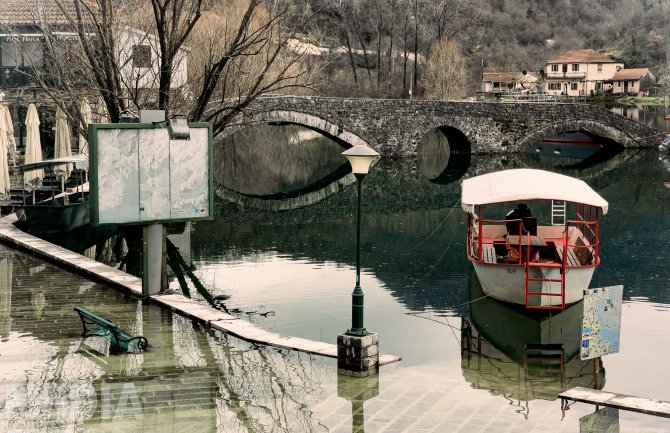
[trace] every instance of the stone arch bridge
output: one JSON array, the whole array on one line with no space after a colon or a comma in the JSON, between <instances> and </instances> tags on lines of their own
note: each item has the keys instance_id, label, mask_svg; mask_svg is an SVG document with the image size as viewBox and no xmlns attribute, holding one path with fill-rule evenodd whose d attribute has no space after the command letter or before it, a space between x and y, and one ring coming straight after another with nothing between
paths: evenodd
<instances>
[{"instance_id":1,"label":"stone arch bridge","mask_svg":"<svg viewBox=\"0 0 670 433\"><path fill-rule=\"evenodd\" d=\"M259 98L249 105L243 114L237 118L237 124L225 130L221 136L228 136L249 125L267 123L301 125L322 133L345 145L367 144L380 152L385 158L400 159L416 157L418 143L430 130L439 129L446 135L453 150L475 153L502 153L523 151L542 138L562 132L578 130L604 138L606 145L617 145L627 148L653 147L657 145L661 131L614 113L602 107L587 104L555 103L439 101L371 99L356 99L321 97L276 96Z\"/></svg>"}]
</instances>

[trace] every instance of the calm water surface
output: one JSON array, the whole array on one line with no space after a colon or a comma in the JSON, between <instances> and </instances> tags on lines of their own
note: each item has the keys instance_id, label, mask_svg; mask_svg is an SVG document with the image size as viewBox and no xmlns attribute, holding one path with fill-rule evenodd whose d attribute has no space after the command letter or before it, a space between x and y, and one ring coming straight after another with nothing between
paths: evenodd
<instances>
[{"instance_id":1,"label":"calm water surface","mask_svg":"<svg viewBox=\"0 0 670 433\"><path fill-rule=\"evenodd\" d=\"M363 185L362 266L366 329L379 332L381 351L402 356L403 362L382 368L376 377L353 380L337 373L333 360L253 345L208 331L188 321L4 248L0 250L1 365L0 428L5 431L140 431L175 430L237 432L377 432L575 432L588 431L669 432L668 420L622 411L597 425L594 406L576 403L564 412L556 395L564 389L582 386L670 401L670 372L665 365L670 353L670 270L665 264L670 260L670 166L651 151L624 151L605 161L562 161L525 156L450 156L437 136L422 144L417 164L382 161L373 168ZM192 266L194 276L218 299L217 306L273 331L332 343L350 326L351 296L355 278L355 186L347 180L338 145L304 131L286 129L272 132L275 141L287 142L302 159L295 165L281 149L238 137L223 144L231 156L217 171L222 194L235 203L220 201L214 221L201 222L172 239ZM580 311L569 310L541 323L481 296L465 255L465 219L459 203L459 184L464 177L515 167L546 168L583 179L610 202L610 211L601 222L602 264L597 268L591 287L624 284L621 353L603 358L603 370L596 376L592 363L576 360L573 344L564 345L564 372L554 363L524 365L523 347L546 328L549 341L579 332ZM117 321L122 327L146 335L153 347L146 354L105 356L105 346L80 339L78 319L71 309L79 304ZM188 292L202 299L191 280ZM171 290L182 290L176 278L170 284ZM282 171L270 168L281 160ZM319 164L309 165L311 154Z\"/></svg>"}]
</instances>

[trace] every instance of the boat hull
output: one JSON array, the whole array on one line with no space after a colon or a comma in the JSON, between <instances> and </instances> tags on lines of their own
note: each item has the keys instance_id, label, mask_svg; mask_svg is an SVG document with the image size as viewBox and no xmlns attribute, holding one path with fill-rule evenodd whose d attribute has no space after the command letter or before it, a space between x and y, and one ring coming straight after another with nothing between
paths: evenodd
<instances>
[{"instance_id":1,"label":"boat hull","mask_svg":"<svg viewBox=\"0 0 670 433\"><path fill-rule=\"evenodd\" d=\"M521 305L526 305L525 275L524 265L504 265L473 262L475 271L485 294L495 299ZM582 267L580 268L566 268L565 273L565 304L568 305L580 301L583 297L583 291L588 289L595 267ZM561 294L561 282L541 282L529 281L529 291L542 293L546 295L531 296L528 300L528 305L545 307L562 305L562 297L548 294ZM529 274L530 278L537 278L561 280L560 267L548 267L540 266L529 268Z\"/></svg>"},{"instance_id":2,"label":"boat hull","mask_svg":"<svg viewBox=\"0 0 670 433\"><path fill-rule=\"evenodd\" d=\"M89 201L85 202L72 202L68 204L59 203L55 205L48 202L43 202L48 204L25 205L21 210L25 218L28 233L54 233L68 231L84 225L90 223L89 207Z\"/></svg>"},{"instance_id":3,"label":"boat hull","mask_svg":"<svg viewBox=\"0 0 670 433\"><path fill-rule=\"evenodd\" d=\"M578 132L567 132L548 137L530 147L528 151L529 154L567 158L580 159L584 159L592 155L596 152L602 149L602 145L598 143L588 136Z\"/></svg>"}]
</instances>

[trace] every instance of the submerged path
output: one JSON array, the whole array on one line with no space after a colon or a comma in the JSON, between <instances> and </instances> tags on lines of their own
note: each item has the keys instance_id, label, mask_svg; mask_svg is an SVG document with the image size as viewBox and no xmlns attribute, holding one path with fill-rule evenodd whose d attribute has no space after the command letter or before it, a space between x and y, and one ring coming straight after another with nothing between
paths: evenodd
<instances>
[{"instance_id":1,"label":"submerged path","mask_svg":"<svg viewBox=\"0 0 670 433\"><path fill-rule=\"evenodd\" d=\"M299 351L337 359L337 345L284 335L265 330L251 323L179 294L158 294L149 296L150 302L196 321L203 323L208 327L250 342ZM142 280L139 278L31 235L16 228L13 223L16 219L13 215L0 219L0 242L46 260L90 279L107 285L139 298L142 298ZM379 364L384 365L400 361L401 357L379 354Z\"/></svg>"}]
</instances>

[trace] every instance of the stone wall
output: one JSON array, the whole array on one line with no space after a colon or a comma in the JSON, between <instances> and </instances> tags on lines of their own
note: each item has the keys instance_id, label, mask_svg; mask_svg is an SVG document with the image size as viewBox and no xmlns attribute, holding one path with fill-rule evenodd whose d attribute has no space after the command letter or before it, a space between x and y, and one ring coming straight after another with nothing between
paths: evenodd
<instances>
[{"instance_id":1,"label":"stone wall","mask_svg":"<svg viewBox=\"0 0 670 433\"><path fill-rule=\"evenodd\" d=\"M239 128L256 123L293 123L303 125L324 133L334 139L353 145L366 143L380 152L385 158L402 159L415 157L418 143L424 135L433 129L441 127L453 128L461 132L467 140L466 145L472 153L501 153L522 151L542 138L556 133L573 130L584 130L603 136L627 148L658 146L657 138L662 132L614 113L602 107L585 104L479 102L454 102L411 100L356 99L287 96L260 98L250 105L244 116L240 116L237 121L239 126L229 128L224 132L224 136L235 133Z\"/></svg>"}]
</instances>

